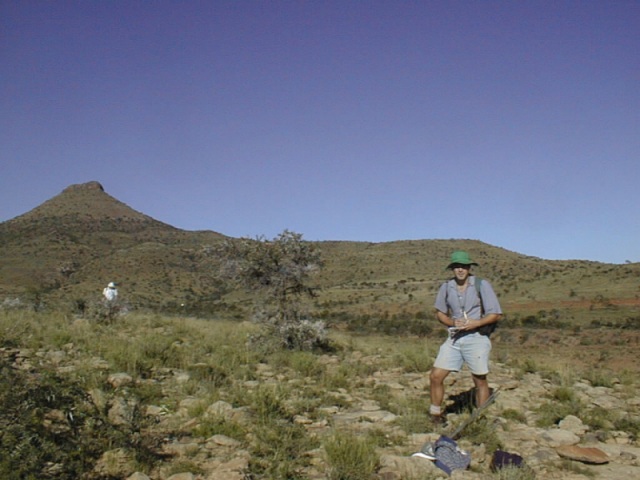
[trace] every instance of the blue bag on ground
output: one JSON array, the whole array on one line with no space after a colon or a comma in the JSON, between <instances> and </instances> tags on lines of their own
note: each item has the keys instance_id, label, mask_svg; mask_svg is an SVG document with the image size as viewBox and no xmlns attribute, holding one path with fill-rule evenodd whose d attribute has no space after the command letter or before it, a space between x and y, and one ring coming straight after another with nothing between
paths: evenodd
<instances>
[{"instance_id":1,"label":"blue bag on ground","mask_svg":"<svg viewBox=\"0 0 640 480\"><path fill-rule=\"evenodd\" d=\"M433 449L435 458L435 465L444 471L449 475L455 470L462 469L467 469L471 461L471 457L468 452L461 450L452 438L445 436L441 436L434 444Z\"/></svg>"},{"instance_id":2,"label":"blue bag on ground","mask_svg":"<svg viewBox=\"0 0 640 480\"><path fill-rule=\"evenodd\" d=\"M496 450L492 458L491 465L491 470L494 472L504 468L520 468L524 466L524 459L520 455L500 450Z\"/></svg>"}]
</instances>

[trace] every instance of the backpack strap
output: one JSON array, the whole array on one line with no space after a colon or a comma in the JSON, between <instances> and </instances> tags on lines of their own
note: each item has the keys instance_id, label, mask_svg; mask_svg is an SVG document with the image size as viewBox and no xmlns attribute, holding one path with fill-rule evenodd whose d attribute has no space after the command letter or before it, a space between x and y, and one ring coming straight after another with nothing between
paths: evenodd
<instances>
[{"instance_id":1,"label":"backpack strap","mask_svg":"<svg viewBox=\"0 0 640 480\"><path fill-rule=\"evenodd\" d=\"M481 315L484 315L484 306L483 304L481 290L482 278L474 275L472 276L475 278L475 282L474 287L476 291L480 301L481 307ZM446 290L446 295L445 300L448 304L448 287Z\"/></svg>"},{"instance_id":2,"label":"backpack strap","mask_svg":"<svg viewBox=\"0 0 640 480\"><path fill-rule=\"evenodd\" d=\"M477 293L480 300L481 308L481 315L484 315L484 307L482 297L481 288L482 282L482 278L474 275L475 279L475 286L474 284Z\"/></svg>"},{"instance_id":3,"label":"backpack strap","mask_svg":"<svg viewBox=\"0 0 640 480\"><path fill-rule=\"evenodd\" d=\"M481 290L482 288L482 278L475 275L472 276L475 278L474 287L480 300L481 312L482 317L485 313ZM489 325L485 325L477 329L478 333L486 336L490 336L494 332L496 328L496 324L494 323ZM448 287L446 290L446 300L448 304ZM456 335L458 338L465 335Z\"/></svg>"},{"instance_id":4,"label":"backpack strap","mask_svg":"<svg viewBox=\"0 0 640 480\"><path fill-rule=\"evenodd\" d=\"M479 297L481 306L481 314L483 317L485 313L481 290L482 282L482 278L475 276L475 288ZM495 330L497 326L496 323L491 323L493 324L485 325L479 328L479 333L486 336L490 336Z\"/></svg>"}]
</instances>

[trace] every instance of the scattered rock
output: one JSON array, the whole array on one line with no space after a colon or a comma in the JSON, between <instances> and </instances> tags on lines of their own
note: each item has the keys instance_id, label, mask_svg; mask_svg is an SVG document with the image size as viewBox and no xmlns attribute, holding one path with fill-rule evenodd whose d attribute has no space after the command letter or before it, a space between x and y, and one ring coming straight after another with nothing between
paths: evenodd
<instances>
[{"instance_id":1,"label":"scattered rock","mask_svg":"<svg viewBox=\"0 0 640 480\"><path fill-rule=\"evenodd\" d=\"M108 417L110 421L113 425L129 425L133 417L133 406L128 403L125 399L119 397L114 399L111 407L108 412Z\"/></svg>"},{"instance_id":2,"label":"scattered rock","mask_svg":"<svg viewBox=\"0 0 640 480\"><path fill-rule=\"evenodd\" d=\"M212 416L218 416L222 417L226 416L233 411L233 406L227 402L221 401L217 401L210 405L207 409L206 414Z\"/></svg>"},{"instance_id":3,"label":"scattered rock","mask_svg":"<svg viewBox=\"0 0 640 480\"><path fill-rule=\"evenodd\" d=\"M105 452L97 462L94 471L98 474L107 477L121 478L129 476L136 471L136 462L130 453L123 449L116 449Z\"/></svg>"},{"instance_id":4,"label":"scattered rock","mask_svg":"<svg viewBox=\"0 0 640 480\"><path fill-rule=\"evenodd\" d=\"M192 473L188 472L185 472L181 473L177 473L170 476L167 480L195 480L196 476Z\"/></svg>"},{"instance_id":5,"label":"scattered rock","mask_svg":"<svg viewBox=\"0 0 640 480\"><path fill-rule=\"evenodd\" d=\"M576 445L563 445L556 448L556 452L562 457L590 464L601 464L608 463L609 459L606 453L599 449L594 447L584 447Z\"/></svg>"},{"instance_id":6,"label":"scattered rock","mask_svg":"<svg viewBox=\"0 0 640 480\"><path fill-rule=\"evenodd\" d=\"M555 429L546 431L542 434L542 438L550 447L555 447L563 445L573 445L579 442L580 438L575 434L569 431L560 429Z\"/></svg>"},{"instance_id":7,"label":"scattered rock","mask_svg":"<svg viewBox=\"0 0 640 480\"><path fill-rule=\"evenodd\" d=\"M141 472L136 472L125 479L128 480L152 480L147 475Z\"/></svg>"},{"instance_id":8,"label":"scattered rock","mask_svg":"<svg viewBox=\"0 0 640 480\"><path fill-rule=\"evenodd\" d=\"M241 442L227 436L218 434L211 437L206 441L209 443L213 443L217 445L231 447L235 447L241 445Z\"/></svg>"},{"instance_id":9,"label":"scattered rock","mask_svg":"<svg viewBox=\"0 0 640 480\"><path fill-rule=\"evenodd\" d=\"M125 373L116 373L108 376L107 382L115 389L132 384L133 378L129 374Z\"/></svg>"},{"instance_id":10,"label":"scattered rock","mask_svg":"<svg viewBox=\"0 0 640 480\"><path fill-rule=\"evenodd\" d=\"M407 456L387 455L381 455L380 460L381 467L378 473L381 479L388 480L417 479L422 478L438 479L439 478L448 478L446 473L442 470L435 466L434 462L423 458Z\"/></svg>"},{"instance_id":11,"label":"scattered rock","mask_svg":"<svg viewBox=\"0 0 640 480\"><path fill-rule=\"evenodd\" d=\"M584 435L589 428L583 424L582 420L575 416L569 415L559 422L559 426L561 429L566 430L579 436Z\"/></svg>"},{"instance_id":12,"label":"scattered rock","mask_svg":"<svg viewBox=\"0 0 640 480\"><path fill-rule=\"evenodd\" d=\"M539 406L548 400L555 387L554 383L535 373L527 373L515 380L513 370L494 363L491 378L491 388L501 387L501 394L486 414L503 449L519 453L538 478L570 480L599 480L640 478L640 449L633 431L615 431L612 425L597 429L587 426L587 416L568 415L555 426L544 428L537 426ZM472 469L448 477L430 461L409 456L425 443L436 440L440 432L409 433L402 429L403 406L410 400L424 403L425 412L428 407L428 373L403 372L395 368L379 368L362 378L362 388L337 388L325 393L322 402L314 411L297 413L290 419L311 436L318 438L335 428L347 429L358 434L369 431L402 441L379 447L380 468L375 477L380 480L418 479L416 478L482 480L487 478L492 451L488 445L471 443L463 434L459 444L472 455ZM174 459L175 463L186 460L198 467L198 472L183 472L167 477L168 462L149 474L139 472L132 453L121 449L105 452L96 465L94 473L98 476L131 480L243 480L249 476L251 434L241 439L218 434L205 439L196 435L195 430L213 418L250 425L253 420L250 410L219 399L213 403L190 391L191 396L183 394L170 409L162 405L141 405L156 425L167 426L167 431L180 433L168 435L162 441L160 452ZM633 425L640 420L640 397L625 388L594 387L585 379L572 384L572 389L585 407L581 412L603 407L614 413L623 411ZM115 425L130 426L138 404L133 389L124 388L136 382L129 374L118 372L106 376L108 382L116 391L116 396L96 388L88 392L93 403ZM73 366L75 349L69 346L51 352L20 349L0 348L0 355L12 362L13 368L26 370L47 361L60 369ZM292 382L269 365L261 364L258 368L258 380L244 381L239 385L249 389L284 381L296 388L314 380L309 378ZM171 368L159 368L146 380L165 389L182 389L190 375ZM310 460L299 478L325 479L328 466L322 446L315 445L313 450L304 453ZM453 397L472 391L472 379L464 372L450 376L447 388L448 409ZM52 409L43 416L43 425L53 431L63 431L70 426L69 412L63 409ZM584 473L559 470L560 457L583 463ZM341 363L335 354L317 357L317 364L337 368ZM109 371L109 362L93 357L81 366ZM446 412L452 428L463 419L453 408ZM377 365L375 356L353 354L352 359ZM388 392L384 398L370 393L373 388ZM56 465L51 465L46 471L53 479Z\"/></svg>"}]
</instances>

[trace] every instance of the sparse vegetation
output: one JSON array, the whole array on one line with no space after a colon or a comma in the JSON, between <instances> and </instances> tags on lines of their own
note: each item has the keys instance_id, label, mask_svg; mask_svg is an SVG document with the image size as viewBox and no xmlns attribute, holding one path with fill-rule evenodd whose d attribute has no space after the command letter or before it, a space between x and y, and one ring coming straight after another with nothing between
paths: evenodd
<instances>
[{"instance_id":1,"label":"sparse vegetation","mask_svg":"<svg viewBox=\"0 0 640 480\"><path fill-rule=\"evenodd\" d=\"M369 480L375 471L378 464L379 458L375 450L376 446L375 439L369 436L362 437L345 432L337 432L325 441L323 446L326 453L327 459L329 466L329 478L332 480Z\"/></svg>"},{"instance_id":2,"label":"sparse vegetation","mask_svg":"<svg viewBox=\"0 0 640 480\"><path fill-rule=\"evenodd\" d=\"M432 305L438 286L448 275L442 264L454 248L471 251L481 264L478 273L493 283L507 314L496 333L493 358L509 366L515 381L542 380L548 395L533 399L527 415L512 409L502 410L500 426L481 418L466 434L467 441L489 453L500 445L496 428L553 427L568 415L577 415L600 439L623 433L626 441L637 442L640 426L637 417L583 403L574 386L623 392L625 399L637 395L638 364L632 356L640 343L638 307L640 264L608 265L585 261L549 261L518 254L474 240L428 240L379 243L351 242L304 242L301 235L286 231L274 239L230 239L214 232L185 232L149 218L108 196L96 182L66 191L27 214L0 224L0 256L0 475L11 480L43 478L101 480L127 477L118 467L156 473L158 478L179 472L205 473L206 462L198 457L199 445L219 436L246 454L250 478L299 478L328 471L333 478L370 478L380 466L380 450L408 453L411 436L434 430L426 413L426 393L423 383L444 333L433 320ZM346 424L335 422L336 412L349 412L363 401L396 416L383 430L362 419ZM99 300L103 283L113 278L118 281L124 310L104 311ZM529 480L528 471L499 472L492 478ZM565 461L559 467L589 476L590 470ZM163 450L168 444L183 448L183 455ZM243 293L229 277L252 289Z\"/></svg>"},{"instance_id":3,"label":"sparse vegetation","mask_svg":"<svg viewBox=\"0 0 640 480\"><path fill-rule=\"evenodd\" d=\"M542 404L537 410L538 416L536 424L541 427L548 427L556 424L569 415L579 415L584 407L577 397L573 389L566 387L557 387L550 396L550 400Z\"/></svg>"},{"instance_id":4,"label":"sparse vegetation","mask_svg":"<svg viewBox=\"0 0 640 480\"><path fill-rule=\"evenodd\" d=\"M424 391L408 389L409 394L397 395L388 383L370 383L383 371L419 377L427 375L439 340L338 333L331 338L335 348L331 353L281 349L267 354L247 348L247 339L257 328L253 324L134 314L108 325L60 314L16 310L0 312L0 403L0 471L4 478L102 478L96 469L107 453L116 467L125 457L137 470L150 472L162 467L164 472L203 472L195 444L180 457L167 456L160 447L162 441L185 434L181 425L190 425L189 436L202 442L221 435L251 455L248 470L254 478L302 478L319 460L333 478L370 478L379 466L380 449L406 450L410 435L432 431ZM533 376L541 373L552 386L547 398L541 398L536 413L538 426L553 426L568 415L579 415L584 424L604 438L614 432L625 431L634 442L640 429L636 418L581 403L572 385L576 381L600 383L578 371L555 368L533 360L523 363ZM356 398L364 398L396 416L387 429L373 427L360 431L348 424L331 424L332 412L352 409ZM492 414L485 415L465 430L465 441L481 446L487 454L503 446L497 436ZM30 368L17 370L11 366L13 352L29 352L33 355ZM508 409L498 412L505 422L527 424L527 417L520 411ZM500 472L498 478L529 480L524 472ZM120 387L110 377L116 371L131 377ZM632 375L620 375L626 389L633 391L636 383ZM180 424L169 424L160 419L183 411ZM114 410L122 409L123 423L113 423ZM518 331L513 332L512 343L519 349ZM143 414L149 407L159 412L156 417ZM245 413L228 416L223 408ZM304 427L309 424L317 425L315 432ZM520 361L511 365L517 373ZM458 422L468 413L462 410Z\"/></svg>"},{"instance_id":5,"label":"sparse vegetation","mask_svg":"<svg viewBox=\"0 0 640 480\"><path fill-rule=\"evenodd\" d=\"M535 472L531 468L511 467L512 466L498 470L492 478L496 480L535 480L536 478Z\"/></svg>"}]
</instances>

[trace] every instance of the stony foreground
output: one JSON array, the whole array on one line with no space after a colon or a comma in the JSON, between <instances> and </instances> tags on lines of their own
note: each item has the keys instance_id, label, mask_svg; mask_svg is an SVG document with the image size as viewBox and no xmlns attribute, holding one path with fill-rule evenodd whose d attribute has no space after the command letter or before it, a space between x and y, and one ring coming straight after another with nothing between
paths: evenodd
<instances>
[{"instance_id":1,"label":"stony foreground","mask_svg":"<svg viewBox=\"0 0 640 480\"><path fill-rule=\"evenodd\" d=\"M490 380L492 387L501 389L498 397L485 413L505 449L523 457L538 479L621 479L628 480L640 478L640 447L629 432L609 430L605 433L590 430L579 416L569 415L551 428L536 428L536 411L543 401L548 401L557 386L537 373L519 374L502 364L494 364ZM380 466L377 478L386 480L447 478L446 474L427 460L409 456L426 442L435 440L441 432L426 432L408 435L398 429L397 415L381 408L371 394L375 387L383 386L395 397L410 396L424 398L425 410L428 405L428 374L406 373L399 369L377 370L361 383L367 387L351 391L341 390L334 393L341 398L340 404L323 406L322 421L299 414L294 420L314 435L321 435L334 427L361 433L372 428L381 429L396 437L405 435L404 445L380 449ZM161 448L176 462L182 459L198 465L199 472L168 473L168 468L162 466L148 474L134 471L126 452L119 450L107 452L95 468L97 473L130 480L240 480L248 477L251 454L244 447L245 441L217 434L205 440L192 434L200 420L189 415L194 407L205 400L189 395L178 402L179 407L171 412L161 405L144 405L146 415L157 417L158 429L183 432L178 436L167 437ZM610 387L595 387L585 380L579 380L569 387L587 409L604 409L619 412L636 421L640 412L640 395L613 379ZM115 424L127 422L132 402L122 393L134 379L126 373L110 372L108 378L116 393L111 398L100 391L89 392L95 402L107 407L109 419ZM57 352L37 352L3 349L0 353L11 358L15 369L28 370L45 361L56 365L60 374L73 371L73 346ZM490 457L486 452L486 445L471 444L462 434L459 444L471 453L472 462L470 470L454 472L451 478L480 479L498 478L489 468ZM289 381L265 363L256 367L257 379L245 382L244 387L248 392L263 385ZM239 419L247 416L246 411L221 400L204 406L207 415ZM470 392L472 384L468 374L464 372L449 376L446 398L462 397ZM329 478L322 451L309 451L310 465L300 478L319 479ZM165 369L158 376L168 391L189 379L188 372ZM341 361L337 356L325 355L320 360L329 368L338 367ZM464 414L449 413L449 424L454 426L462 420ZM519 412L523 417L518 421L502 416L503 412ZM95 358L96 369L109 370L108 365ZM367 362L367 358L354 351L360 362Z\"/></svg>"}]
</instances>

